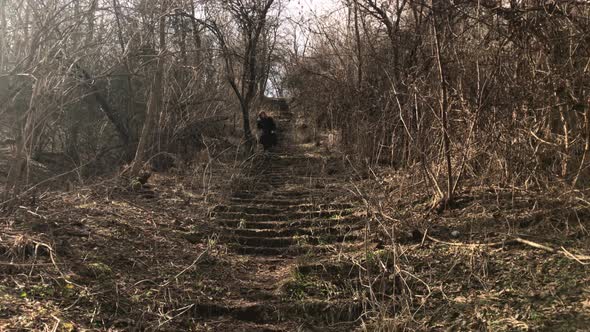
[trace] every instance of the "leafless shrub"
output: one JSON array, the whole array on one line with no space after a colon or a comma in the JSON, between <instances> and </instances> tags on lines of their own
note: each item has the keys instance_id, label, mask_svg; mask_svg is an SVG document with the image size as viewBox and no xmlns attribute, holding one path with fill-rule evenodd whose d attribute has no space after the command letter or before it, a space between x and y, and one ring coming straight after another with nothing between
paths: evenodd
<instances>
[{"instance_id":1,"label":"leafless shrub","mask_svg":"<svg viewBox=\"0 0 590 332\"><path fill-rule=\"evenodd\" d=\"M494 1L467 1L457 4L438 2L432 7L420 1L394 1L384 4L370 0L343 1L341 9L316 20L310 31L304 54L292 50L286 83L295 100L319 129L340 131L344 149L359 161L372 165L389 165L397 168L421 170L435 199L432 207L443 208L450 206L464 179L479 178L485 182L539 187L556 178L573 186L584 186L588 181L588 107L587 78L582 74L587 66L587 25L588 7L579 2L548 3L537 1L497 5Z\"/></svg>"}]
</instances>

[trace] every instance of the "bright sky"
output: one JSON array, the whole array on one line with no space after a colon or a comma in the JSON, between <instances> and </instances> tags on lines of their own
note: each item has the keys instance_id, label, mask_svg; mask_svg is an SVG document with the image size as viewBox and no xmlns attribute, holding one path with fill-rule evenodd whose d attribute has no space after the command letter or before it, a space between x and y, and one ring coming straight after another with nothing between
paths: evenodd
<instances>
[{"instance_id":1,"label":"bright sky","mask_svg":"<svg viewBox=\"0 0 590 332\"><path fill-rule=\"evenodd\" d=\"M328 12L336 7L340 4L340 0L289 0L287 6L287 15L295 16L292 18L303 16L307 18L313 14L320 16Z\"/></svg>"}]
</instances>

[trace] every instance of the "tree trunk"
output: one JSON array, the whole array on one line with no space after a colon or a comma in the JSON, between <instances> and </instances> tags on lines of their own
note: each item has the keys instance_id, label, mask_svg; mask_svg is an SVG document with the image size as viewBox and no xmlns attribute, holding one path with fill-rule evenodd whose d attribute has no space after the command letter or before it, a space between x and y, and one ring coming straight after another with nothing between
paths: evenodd
<instances>
[{"instance_id":1,"label":"tree trunk","mask_svg":"<svg viewBox=\"0 0 590 332\"><path fill-rule=\"evenodd\" d=\"M133 151L130 142L135 142L136 136L136 132L131 130L129 120L135 113L135 96L132 79L132 73L129 61L129 56L126 55L125 42L123 35L123 32L120 20L120 6L116 0L113 0L113 10L115 15L115 19L117 27L117 35L121 50L121 55L125 57L124 62L126 72L127 96L126 100L127 102L127 112L124 120L128 129L128 142L124 142L126 145L126 157L130 157L133 156Z\"/></svg>"},{"instance_id":2,"label":"tree trunk","mask_svg":"<svg viewBox=\"0 0 590 332\"><path fill-rule=\"evenodd\" d=\"M10 166L8 174L4 200L7 201L19 195L22 188L23 177L25 176L28 168L28 163L32 149L33 141L35 134L35 130L37 118L36 114L37 108L36 106L37 98L41 84L40 82L35 82L32 88L32 94L29 102L29 106L24 120L24 124L20 131L16 144L16 151L15 156Z\"/></svg>"},{"instance_id":3,"label":"tree trunk","mask_svg":"<svg viewBox=\"0 0 590 332\"><path fill-rule=\"evenodd\" d=\"M246 149L247 153L253 153L255 146L255 141L250 126L250 121L249 117L251 102L244 102L241 106L243 125L245 144Z\"/></svg>"},{"instance_id":4,"label":"tree trunk","mask_svg":"<svg viewBox=\"0 0 590 332\"><path fill-rule=\"evenodd\" d=\"M358 89L360 90L362 86L363 74L363 67L362 48L360 32L359 25L359 13L358 2L354 0L354 26L356 42L357 54L358 60L357 79Z\"/></svg>"},{"instance_id":5,"label":"tree trunk","mask_svg":"<svg viewBox=\"0 0 590 332\"><path fill-rule=\"evenodd\" d=\"M436 57L439 82L439 99L441 118L441 123L443 139L444 157L446 162L447 174L447 185L446 196L441 201L443 208L444 208L453 201L453 174L451 158L451 153L448 123L448 110L449 106L448 93L445 70L442 61L441 48L439 35L440 33L436 16L437 12L433 12L433 36L435 43L435 53Z\"/></svg>"},{"instance_id":6,"label":"tree trunk","mask_svg":"<svg viewBox=\"0 0 590 332\"><path fill-rule=\"evenodd\" d=\"M7 30L6 11L6 2L9 0L0 0L0 73L4 73L5 69L5 59L7 54L6 41Z\"/></svg>"},{"instance_id":7,"label":"tree trunk","mask_svg":"<svg viewBox=\"0 0 590 332\"><path fill-rule=\"evenodd\" d=\"M163 90L162 84L164 67L164 57L166 50L166 21L165 10L162 10L159 21L159 33L160 53L157 60L157 67L152 81L146 116L136 153L131 169L130 174L132 177L138 175L142 168L146 160L147 152L147 148L153 132L158 114L161 110Z\"/></svg>"}]
</instances>

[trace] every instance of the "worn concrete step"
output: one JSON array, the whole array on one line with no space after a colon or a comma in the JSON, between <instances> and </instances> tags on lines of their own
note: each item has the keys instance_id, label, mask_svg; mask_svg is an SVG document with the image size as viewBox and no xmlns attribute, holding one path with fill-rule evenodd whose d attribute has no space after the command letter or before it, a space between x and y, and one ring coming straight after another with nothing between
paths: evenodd
<instances>
[{"instance_id":1,"label":"worn concrete step","mask_svg":"<svg viewBox=\"0 0 590 332\"><path fill-rule=\"evenodd\" d=\"M274 179L297 180L320 180L333 181L334 179L323 176L320 174L314 174L313 172L309 172L309 174L304 175L292 173L290 169L282 169L278 171L270 169L260 169L254 177L258 179Z\"/></svg>"},{"instance_id":2,"label":"worn concrete step","mask_svg":"<svg viewBox=\"0 0 590 332\"><path fill-rule=\"evenodd\" d=\"M319 188L315 189L311 188L304 188L307 190L287 190L289 191L281 190L273 191L270 193L273 197L280 198L293 198L313 196L320 196L324 197L328 195L342 194L339 192L335 192L335 191L323 188Z\"/></svg>"},{"instance_id":3,"label":"worn concrete step","mask_svg":"<svg viewBox=\"0 0 590 332\"><path fill-rule=\"evenodd\" d=\"M329 194L331 198L337 195L335 191L329 190L326 184L322 183L317 183L312 185L304 184L280 183L282 184L256 183L258 184L251 185L247 188L241 188L240 190L236 190L232 195L232 197L243 198L267 198L292 199L303 198L311 196L319 197L324 197Z\"/></svg>"},{"instance_id":4,"label":"worn concrete step","mask_svg":"<svg viewBox=\"0 0 590 332\"><path fill-rule=\"evenodd\" d=\"M293 168L302 167L310 165L318 164L324 162L319 158L293 158L289 159L285 158L277 158L269 157L263 160L264 164L267 168L278 168L276 169L285 168Z\"/></svg>"},{"instance_id":5,"label":"worn concrete step","mask_svg":"<svg viewBox=\"0 0 590 332\"><path fill-rule=\"evenodd\" d=\"M239 204L252 204L274 206L282 206L280 207L297 206L303 204L307 204L311 201L307 198L301 199L283 199L270 197L266 198L259 197L249 198L245 198L234 197L230 198L230 202L235 202Z\"/></svg>"},{"instance_id":6,"label":"worn concrete step","mask_svg":"<svg viewBox=\"0 0 590 332\"><path fill-rule=\"evenodd\" d=\"M317 176L312 169L306 167L299 169L283 169L279 171L275 170L258 170L255 177L261 180L265 180L265 176L271 172L272 172L276 182L279 179L286 177L292 177L296 179L292 180L284 180L296 183L307 183L310 178L322 178Z\"/></svg>"},{"instance_id":7,"label":"worn concrete step","mask_svg":"<svg viewBox=\"0 0 590 332\"><path fill-rule=\"evenodd\" d=\"M254 187L247 190L243 190L237 191L232 194L232 198L239 198L246 199L250 198L283 199L301 199L317 197L322 197L324 198L337 196L341 196L343 194L334 190L322 188L313 189L307 188L304 190L272 190L272 187L262 188L254 188Z\"/></svg>"},{"instance_id":8,"label":"worn concrete step","mask_svg":"<svg viewBox=\"0 0 590 332\"><path fill-rule=\"evenodd\" d=\"M274 173L272 174L266 174L262 172L259 177L258 175L255 181L258 181L268 183L286 183L301 184L312 183L316 182L329 181L328 179L311 176L301 175L292 175L291 173L283 175Z\"/></svg>"},{"instance_id":9,"label":"worn concrete step","mask_svg":"<svg viewBox=\"0 0 590 332\"><path fill-rule=\"evenodd\" d=\"M274 160L267 160L264 165L265 165L264 169L271 170L275 170L280 173L285 170L288 170L300 168L308 168L306 167L321 165L322 163L321 159L297 159L291 160L279 159Z\"/></svg>"},{"instance_id":10,"label":"worn concrete step","mask_svg":"<svg viewBox=\"0 0 590 332\"><path fill-rule=\"evenodd\" d=\"M257 169L255 174L251 175L257 178L261 178L269 174L274 177L279 178L289 177L294 178L305 178L316 177L321 178L320 174L315 173L314 169L317 169L317 167L312 165L312 167L308 166L296 167L282 167L278 168L274 167L270 168L263 168Z\"/></svg>"},{"instance_id":11,"label":"worn concrete step","mask_svg":"<svg viewBox=\"0 0 590 332\"><path fill-rule=\"evenodd\" d=\"M275 229L317 227L329 227L341 225L354 224L358 223L363 224L365 220L361 217L353 216L348 216L337 219L326 219L322 218L312 219L301 219L293 221L248 221L232 219L230 220L217 219L218 224L228 227L243 229Z\"/></svg>"},{"instance_id":12,"label":"worn concrete step","mask_svg":"<svg viewBox=\"0 0 590 332\"><path fill-rule=\"evenodd\" d=\"M278 162L269 162L266 167L259 169L260 170L264 170L268 172L273 172L287 174L299 175L299 173L294 173L292 172L303 171L309 172L310 175L314 175L321 163L315 162L300 163L298 164Z\"/></svg>"},{"instance_id":13,"label":"worn concrete step","mask_svg":"<svg viewBox=\"0 0 590 332\"><path fill-rule=\"evenodd\" d=\"M330 219L337 219L349 215L354 212L350 209L346 210L324 210L316 211L294 212L288 212L280 214L257 214L241 212L216 212L212 215L216 218L227 220L262 221L283 221L305 219L325 218Z\"/></svg>"},{"instance_id":14,"label":"worn concrete step","mask_svg":"<svg viewBox=\"0 0 590 332\"><path fill-rule=\"evenodd\" d=\"M237 243L227 245L237 253L244 255L263 256L287 256L294 257L306 254L313 253L322 253L328 251L328 248L326 246L304 245L293 245L285 247L272 247L252 246L244 245Z\"/></svg>"},{"instance_id":15,"label":"worn concrete step","mask_svg":"<svg viewBox=\"0 0 590 332\"><path fill-rule=\"evenodd\" d=\"M287 247L299 245L314 245L325 244L340 243L346 241L355 241L358 239L358 235L352 234L350 235L339 235L307 236L300 236L294 237L290 236L284 237L253 237L237 236L229 237L232 241L244 246L257 247L285 248Z\"/></svg>"},{"instance_id":16,"label":"worn concrete step","mask_svg":"<svg viewBox=\"0 0 590 332\"><path fill-rule=\"evenodd\" d=\"M281 184L289 183L290 184L311 184L321 182L330 182L330 180L325 178L321 178L306 176L285 176L273 175L272 177L268 177L264 176L258 178L256 181L259 181L260 183Z\"/></svg>"},{"instance_id":17,"label":"worn concrete step","mask_svg":"<svg viewBox=\"0 0 590 332\"><path fill-rule=\"evenodd\" d=\"M281 208L273 207L266 205L217 205L213 210L214 213L225 212L230 212L234 213L238 212L252 214L270 214L274 215L283 214L291 208L290 206L286 206Z\"/></svg>"},{"instance_id":18,"label":"worn concrete step","mask_svg":"<svg viewBox=\"0 0 590 332\"><path fill-rule=\"evenodd\" d=\"M246 204L224 205L219 205L214 208L213 212L237 212L259 214L282 214L292 212L306 212L326 210L341 210L353 208L353 205L349 203L333 203L331 204L320 204L316 205L310 204L299 204L279 206L279 207L268 204Z\"/></svg>"},{"instance_id":19,"label":"worn concrete step","mask_svg":"<svg viewBox=\"0 0 590 332\"><path fill-rule=\"evenodd\" d=\"M240 236L251 237L278 237L299 236L306 235L310 236L327 235L340 235L363 229L365 225L360 224L356 225L328 226L304 227L282 228L261 229L253 228L223 228L224 232Z\"/></svg>"},{"instance_id":20,"label":"worn concrete step","mask_svg":"<svg viewBox=\"0 0 590 332\"><path fill-rule=\"evenodd\" d=\"M315 178L309 177L302 177L298 178L270 178L272 179L265 178L261 178L256 182L262 184L268 184L276 186L281 186L288 185L292 186L297 185L309 187L310 186L315 188L319 185L325 186L327 184L331 183L331 181L326 179Z\"/></svg>"},{"instance_id":21,"label":"worn concrete step","mask_svg":"<svg viewBox=\"0 0 590 332\"><path fill-rule=\"evenodd\" d=\"M280 163L269 161L262 165L253 168L257 173L254 174L260 174L257 172L264 172L268 173L273 172L280 174L284 174L301 175L298 173L294 173L294 171L304 171L309 172L309 175L316 175L317 169L322 164L315 162L309 162L296 164L290 163Z\"/></svg>"},{"instance_id":22,"label":"worn concrete step","mask_svg":"<svg viewBox=\"0 0 590 332\"><path fill-rule=\"evenodd\" d=\"M227 244L229 248L240 254L247 255L274 256L287 256L294 257L304 255L309 255L310 260L313 255L322 255L328 252L347 252L351 250L359 250L365 247L360 238L352 238L352 237L345 242L340 241L328 242L323 242L320 244L306 243L302 240L300 244L293 245L286 247L274 247L252 246L244 245L237 243L229 243Z\"/></svg>"},{"instance_id":23,"label":"worn concrete step","mask_svg":"<svg viewBox=\"0 0 590 332\"><path fill-rule=\"evenodd\" d=\"M311 300L297 301L273 301L250 303L241 300L238 304L232 305L226 305L218 303L197 303L192 309L192 313L193 317L200 320L209 318L220 317L232 317L233 319L261 324L270 324L283 322L293 320L313 326L317 327L318 331L322 330L321 326L329 326L337 323L341 331L352 331L354 322L358 320L363 311L362 305L359 301L345 300L331 301L316 299ZM260 331L266 331L266 328Z\"/></svg>"},{"instance_id":24,"label":"worn concrete step","mask_svg":"<svg viewBox=\"0 0 590 332\"><path fill-rule=\"evenodd\" d=\"M354 277L358 277L359 272L362 268L358 264L354 264L350 262L335 262L327 261L325 262L314 262L314 263L298 265L295 270L298 274L305 275L313 275L318 276L323 279L330 279L335 277L344 278Z\"/></svg>"},{"instance_id":25,"label":"worn concrete step","mask_svg":"<svg viewBox=\"0 0 590 332\"><path fill-rule=\"evenodd\" d=\"M253 247L278 248L284 248L299 244L298 239L294 237L277 237L273 238L257 237L231 236L231 241L235 242L241 245Z\"/></svg>"},{"instance_id":26,"label":"worn concrete step","mask_svg":"<svg viewBox=\"0 0 590 332\"><path fill-rule=\"evenodd\" d=\"M306 248L302 247L296 245L287 247L270 247L250 246L238 244L229 244L229 248L240 254L245 255L275 256L296 256L302 254L306 252Z\"/></svg>"}]
</instances>

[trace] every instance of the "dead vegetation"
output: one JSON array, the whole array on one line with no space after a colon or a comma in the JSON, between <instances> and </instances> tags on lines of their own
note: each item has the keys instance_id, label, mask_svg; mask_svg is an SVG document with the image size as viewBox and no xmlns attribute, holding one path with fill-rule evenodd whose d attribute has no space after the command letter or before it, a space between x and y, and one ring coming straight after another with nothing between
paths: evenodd
<instances>
[{"instance_id":1,"label":"dead vegetation","mask_svg":"<svg viewBox=\"0 0 590 332\"><path fill-rule=\"evenodd\" d=\"M404 186L405 173L379 168L370 179L354 181L350 183L365 203L372 222L367 224L367 238L377 246L348 258L345 263L339 264L349 278L364 283L356 288L364 290L366 329L382 331L447 329L470 330L583 330L590 320L587 302L589 282L588 273L590 243L588 236L588 205L580 199L580 192L554 188L553 192L538 192L514 188L490 188L474 186L457 198L455 205L441 214L431 210L427 191L420 187L428 184ZM342 275L333 271L332 276Z\"/></svg>"},{"instance_id":2,"label":"dead vegetation","mask_svg":"<svg viewBox=\"0 0 590 332\"><path fill-rule=\"evenodd\" d=\"M21 205L15 213L3 220L0 242L2 261L0 265L2 282L0 312L0 329L8 330L66 331L108 329L125 330L129 329L172 330L184 329L195 324L196 318L190 318L196 304L202 300L219 296L218 277L226 273L227 265L225 250L218 241L218 226L208 221L209 209L223 197L222 187L228 187L234 172L231 160L224 162L214 161L205 168L215 166L215 171L203 172L195 168L197 175L155 174L150 178L150 187L155 196L143 196L126 187L118 187L116 182L103 182L65 192L48 192L30 206Z\"/></svg>"},{"instance_id":3,"label":"dead vegetation","mask_svg":"<svg viewBox=\"0 0 590 332\"><path fill-rule=\"evenodd\" d=\"M0 314L0 331L582 331L590 327L590 199L588 93L590 7L584 1L388 1L361 0L333 1L327 12L313 12L297 17L287 1L55 0L47 1L0 1ZM280 145L273 153L256 153L252 114L261 109L274 116L279 129Z\"/></svg>"}]
</instances>

